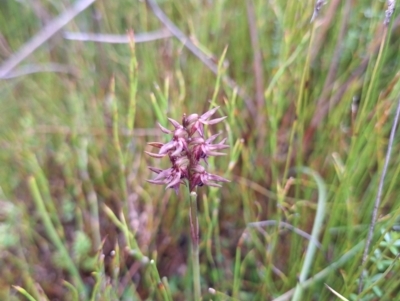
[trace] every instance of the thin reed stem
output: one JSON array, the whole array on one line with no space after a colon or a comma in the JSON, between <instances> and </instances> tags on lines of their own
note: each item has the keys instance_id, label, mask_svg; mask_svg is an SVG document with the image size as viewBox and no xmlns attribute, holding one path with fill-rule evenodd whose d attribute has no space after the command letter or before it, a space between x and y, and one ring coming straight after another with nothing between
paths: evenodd
<instances>
[{"instance_id":1,"label":"thin reed stem","mask_svg":"<svg viewBox=\"0 0 400 301\"><path fill-rule=\"evenodd\" d=\"M149 265L155 278L157 282L157 287L164 301L172 301L172 298L169 289L169 287L165 285L160 276L154 260L149 261Z\"/></svg>"},{"instance_id":2,"label":"thin reed stem","mask_svg":"<svg viewBox=\"0 0 400 301\"><path fill-rule=\"evenodd\" d=\"M346 263L353 259L361 249L364 240L356 245L351 249L343 255L336 261L332 263L324 269L319 272L306 280L301 285L303 289L305 289L326 278L329 274L338 269ZM280 296L271 301L287 301L293 296L295 292L295 287Z\"/></svg>"},{"instance_id":3,"label":"thin reed stem","mask_svg":"<svg viewBox=\"0 0 400 301\"><path fill-rule=\"evenodd\" d=\"M87 293L86 290L85 285L75 264L70 256L66 247L57 232L45 207L43 199L41 195L35 178L31 176L28 180L29 187L35 204L42 220L46 231L49 238L55 246L58 251L62 257L65 263L66 268L71 275L74 280L75 284L78 288L79 293L81 297L85 297Z\"/></svg>"},{"instance_id":4,"label":"thin reed stem","mask_svg":"<svg viewBox=\"0 0 400 301\"><path fill-rule=\"evenodd\" d=\"M380 74L379 70L380 72L381 65L384 60L383 61L384 56L383 56L385 48L388 29L385 27L383 31L382 37L376 63L375 64L372 73L370 82L365 98L364 102L361 108L361 111L359 115L359 122L356 129L356 131L357 135L359 131L361 126L361 121L363 121L366 119L365 116L369 110L367 110L367 109L369 105L370 101L373 97L372 97L376 92L375 90L378 79L377 79Z\"/></svg>"},{"instance_id":5,"label":"thin reed stem","mask_svg":"<svg viewBox=\"0 0 400 301\"><path fill-rule=\"evenodd\" d=\"M309 71L313 44L315 32L315 26L312 26L310 36L308 52L303 70L297 99L296 104L296 118L293 122L293 125L291 131L289 144L289 148L285 165L282 181L283 185L287 180L287 176L290 165L292 159L292 155L294 139L295 135L298 135L301 142L304 130L304 118L303 114L305 103L305 97L306 83L309 77ZM300 155L304 152L301 149L297 151Z\"/></svg>"},{"instance_id":6,"label":"thin reed stem","mask_svg":"<svg viewBox=\"0 0 400 301\"><path fill-rule=\"evenodd\" d=\"M321 176L316 172L308 168L301 168L300 171L305 174L312 176L317 184L318 188L318 205L316 215L315 217L311 235L312 241L311 239L307 249L304 261L299 277L298 282L294 291L292 300L297 301L302 300L302 295L304 290L303 285L311 271L312 265L314 263L317 246L313 241L318 241L318 237L322 229L325 216L326 208L327 195L326 186Z\"/></svg>"},{"instance_id":7,"label":"thin reed stem","mask_svg":"<svg viewBox=\"0 0 400 301\"><path fill-rule=\"evenodd\" d=\"M368 233L364 250L362 260L362 265L363 269L360 274L358 291L359 295L362 291L363 287L364 270L364 266L367 260L371 242L372 240L375 227L376 223L377 216L381 201L382 197L384 183L388 168L390 160L393 144L398 123L400 114L400 97L398 102L395 116L392 127L384 165L380 179L378 189L377 196L375 200L374 208L373 209L371 222Z\"/></svg>"}]
</instances>

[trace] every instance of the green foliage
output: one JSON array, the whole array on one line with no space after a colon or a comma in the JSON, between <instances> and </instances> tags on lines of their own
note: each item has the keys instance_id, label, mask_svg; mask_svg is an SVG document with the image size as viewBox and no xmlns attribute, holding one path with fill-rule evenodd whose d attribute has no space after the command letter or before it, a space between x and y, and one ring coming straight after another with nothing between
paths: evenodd
<instances>
[{"instance_id":1,"label":"green foliage","mask_svg":"<svg viewBox=\"0 0 400 301\"><path fill-rule=\"evenodd\" d=\"M383 1L327 1L314 22L310 23L315 1L263 1L259 0L157 1L165 14L215 66L215 75L174 36L149 42L132 44L141 35L163 27L145 1L111 1L99 0L65 26L64 31L123 34L133 28L130 44L98 43L66 40L60 32L40 47L14 70L16 77L0 80L0 266L0 300L191 300L193 295L190 250L189 202L185 193L177 196L169 190L147 183L154 160L144 155L148 142L161 140L156 122L168 127L167 117L179 120L184 113L204 113L213 105L221 106L215 117L227 116L225 121L209 129L212 133L225 132L230 146L227 156L209 162L210 170L232 181L221 189L201 187L197 192L200 236L200 278L203 300L291 300L294 295L303 300L334 300L333 292L350 300L395 300L398 294L399 250L398 217L400 213L400 158L394 155L388 170L376 228L367 263L361 267L362 248L366 238L385 156L395 103L400 94L398 19L387 27L382 26L386 8ZM0 2L0 61L7 59L50 20L64 11L71 1L9 1ZM42 69L50 63L62 64L61 72L40 72L25 74L23 67ZM363 292L357 293L360 273L364 273ZM399 141L396 137L392 154L399 153ZM325 217L321 223L321 202L324 198ZM258 45L250 31L255 29Z\"/></svg>"}]
</instances>

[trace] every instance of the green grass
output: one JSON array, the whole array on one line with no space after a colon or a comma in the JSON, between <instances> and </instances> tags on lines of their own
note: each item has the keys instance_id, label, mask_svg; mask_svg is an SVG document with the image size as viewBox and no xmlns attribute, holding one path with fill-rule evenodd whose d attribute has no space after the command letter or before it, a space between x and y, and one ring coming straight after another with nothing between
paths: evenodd
<instances>
[{"instance_id":1,"label":"green grass","mask_svg":"<svg viewBox=\"0 0 400 301\"><path fill-rule=\"evenodd\" d=\"M386 30L383 26L386 4L378 1L354 1L353 5L332 1L323 6L317 19L310 23L315 1L252 1L259 49L251 41L246 1L180 1L165 0L158 3L169 19L220 67L216 76L175 37L134 45L85 42L65 40L60 32L19 65L57 63L70 67L71 73L42 72L0 80L0 271L0 300L193 300L192 260L190 254L189 194L182 190L178 197L170 190L145 182L153 176L146 166L167 167L167 160L155 160L144 154L151 149L146 142L167 140L155 123L168 127L167 116L180 121L183 113L205 113L214 104L220 106L217 116L228 116L224 122L206 128L212 133L223 132L231 146L226 155L209 161L209 171L232 180L219 189L202 187L197 190L200 237L200 278L203 300L338 300L325 284L349 300L396 300L399 288L398 275L400 192L399 137L395 137L392 156L384 185L382 200L367 263L362 267L362 256L383 166L397 101L400 95L398 50L400 29L396 17ZM143 1L98 1L65 26L64 30L121 34L132 28L136 35L160 29L163 25ZM6 59L42 28L45 18L26 1L8 1L0 3L0 23L1 33L0 62ZM69 6L68 1L36 1L42 5L38 9L54 18ZM253 59L258 50L261 54L262 85L257 87ZM295 229L305 231L322 245L316 250L304 234L299 235ZM363 292L358 295L358 281L363 268L365 272ZM353 99L360 100L356 114L352 114ZM234 89L226 83L227 76L241 89ZM257 92L264 94L264 103L256 103ZM275 221L263 226L259 221ZM313 229L316 220L321 224ZM282 222L295 228L284 227Z\"/></svg>"}]
</instances>

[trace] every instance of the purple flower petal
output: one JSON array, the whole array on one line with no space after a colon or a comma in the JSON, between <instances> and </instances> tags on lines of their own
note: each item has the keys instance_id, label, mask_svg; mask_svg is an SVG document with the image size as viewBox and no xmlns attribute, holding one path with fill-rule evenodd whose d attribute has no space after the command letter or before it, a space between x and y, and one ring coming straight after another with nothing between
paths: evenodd
<instances>
[{"instance_id":1,"label":"purple flower petal","mask_svg":"<svg viewBox=\"0 0 400 301\"><path fill-rule=\"evenodd\" d=\"M205 172L205 168L202 165L198 164L197 165L191 168L191 169L193 173L197 173L201 174Z\"/></svg>"},{"instance_id":2,"label":"purple flower petal","mask_svg":"<svg viewBox=\"0 0 400 301\"><path fill-rule=\"evenodd\" d=\"M182 128L182 125L177 121L171 118L168 118L168 119L170 122L176 129L181 128Z\"/></svg>"},{"instance_id":3,"label":"purple flower petal","mask_svg":"<svg viewBox=\"0 0 400 301\"><path fill-rule=\"evenodd\" d=\"M227 138L222 139L219 143L216 144L220 145L224 144L226 142ZM227 147L229 147L228 144Z\"/></svg>"},{"instance_id":4,"label":"purple flower petal","mask_svg":"<svg viewBox=\"0 0 400 301\"><path fill-rule=\"evenodd\" d=\"M190 141L190 145L194 145L203 144L205 142L204 138L200 137L194 137L196 138L192 138Z\"/></svg>"},{"instance_id":5,"label":"purple flower petal","mask_svg":"<svg viewBox=\"0 0 400 301\"><path fill-rule=\"evenodd\" d=\"M212 116L219 108L219 107L220 106L216 107L210 110L202 115L201 115L200 119L202 120L206 120Z\"/></svg>"},{"instance_id":6,"label":"purple flower petal","mask_svg":"<svg viewBox=\"0 0 400 301\"><path fill-rule=\"evenodd\" d=\"M165 185L166 184L165 181L161 181L151 180L146 180L147 182L158 185Z\"/></svg>"},{"instance_id":7,"label":"purple flower petal","mask_svg":"<svg viewBox=\"0 0 400 301\"><path fill-rule=\"evenodd\" d=\"M149 166L148 167L149 169L154 172L158 174L164 170L157 168Z\"/></svg>"},{"instance_id":8,"label":"purple flower petal","mask_svg":"<svg viewBox=\"0 0 400 301\"><path fill-rule=\"evenodd\" d=\"M227 154L225 153L211 151L209 151L205 154L208 156L224 156Z\"/></svg>"},{"instance_id":9,"label":"purple flower petal","mask_svg":"<svg viewBox=\"0 0 400 301\"><path fill-rule=\"evenodd\" d=\"M200 122L204 124L209 125L215 124L220 122L226 118L228 117L226 116L220 118L209 120L210 121L204 120L199 120Z\"/></svg>"},{"instance_id":10,"label":"purple flower petal","mask_svg":"<svg viewBox=\"0 0 400 301\"><path fill-rule=\"evenodd\" d=\"M212 174L208 174L209 179L213 181L220 182L230 182L230 180L228 180L220 176Z\"/></svg>"},{"instance_id":11,"label":"purple flower petal","mask_svg":"<svg viewBox=\"0 0 400 301\"><path fill-rule=\"evenodd\" d=\"M165 170L163 170L152 180L156 180L156 181L160 180L165 179L165 183L169 182L167 180L167 179L172 176L173 170L173 168L169 168Z\"/></svg>"},{"instance_id":12,"label":"purple flower petal","mask_svg":"<svg viewBox=\"0 0 400 301\"><path fill-rule=\"evenodd\" d=\"M221 133L216 133L218 134L215 134L210 137L204 142L209 143L210 143L214 141L220 134L221 136Z\"/></svg>"},{"instance_id":13,"label":"purple flower petal","mask_svg":"<svg viewBox=\"0 0 400 301\"><path fill-rule=\"evenodd\" d=\"M171 150L176 147L176 145L175 141L171 141L166 144L162 146L159 152L159 154L164 154L164 155L168 153Z\"/></svg>"},{"instance_id":14,"label":"purple flower petal","mask_svg":"<svg viewBox=\"0 0 400 301\"><path fill-rule=\"evenodd\" d=\"M165 144L158 142L148 142L147 144L154 147L159 148L160 148Z\"/></svg>"},{"instance_id":15,"label":"purple flower petal","mask_svg":"<svg viewBox=\"0 0 400 301\"><path fill-rule=\"evenodd\" d=\"M173 132L164 127L159 123L157 123L161 130L163 132L167 134L172 134Z\"/></svg>"},{"instance_id":16,"label":"purple flower petal","mask_svg":"<svg viewBox=\"0 0 400 301\"><path fill-rule=\"evenodd\" d=\"M192 114L188 116L185 119L186 126L190 125L190 124L195 122L199 119L199 115L197 114Z\"/></svg>"},{"instance_id":17,"label":"purple flower petal","mask_svg":"<svg viewBox=\"0 0 400 301\"><path fill-rule=\"evenodd\" d=\"M153 153L146 151L145 152L145 153L152 157L157 158L162 158L167 154L159 154Z\"/></svg>"},{"instance_id":18,"label":"purple flower petal","mask_svg":"<svg viewBox=\"0 0 400 301\"><path fill-rule=\"evenodd\" d=\"M230 146L221 144L217 144L211 145L213 144L207 144L209 145L204 145L204 147L208 150L220 150L224 149L229 148L229 147Z\"/></svg>"},{"instance_id":19,"label":"purple flower petal","mask_svg":"<svg viewBox=\"0 0 400 301\"><path fill-rule=\"evenodd\" d=\"M179 184L181 180L181 174L180 172L176 172L171 181L170 181L166 187L166 188L170 188L176 185L177 184Z\"/></svg>"},{"instance_id":20,"label":"purple flower petal","mask_svg":"<svg viewBox=\"0 0 400 301\"><path fill-rule=\"evenodd\" d=\"M180 143L176 143L177 146L175 151L170 154L171 157L178 156L183 150L183 145Z\"/></svg>"}]
</instances>

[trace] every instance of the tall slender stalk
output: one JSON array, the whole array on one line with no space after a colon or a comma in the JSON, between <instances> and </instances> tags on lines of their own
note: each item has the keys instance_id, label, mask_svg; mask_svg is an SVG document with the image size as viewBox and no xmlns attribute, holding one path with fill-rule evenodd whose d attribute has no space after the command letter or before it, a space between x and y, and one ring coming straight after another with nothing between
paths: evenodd
<instances>
[{"instance_id":1,"label":"tall slender stalk","mask_svg":"<svg viewBox=\"0 0 400 301\"><path fill-rule=\"evenodd\" d=\"M363 290L364 267L367 260L371 242L372 240L376 222L379 209L382 197L384 183L388 168L390 160L393 145L397 126L399 121L400 115L400 98L398 101L396 112L391 131L384 165L380 179L379 184L377 195L374 206L370 225L363 254L362 261L362 265L363 269L360 276L358 290L359 295Z\"/></svg>"},{"instance_id":2,"label":"tall slender stalk","mask_svg":"<svg viewBox=\"0 0 400 301\"><path fill-rule=\"evenodd\" d=\"M194 291L194 300L197 301L201 299L200 273L199 256L199 229L197 209L197 193L193 190L190 194L190 221L192 244L191 254L192 260L192 268Z\"/></svg>"},{"instance_id":3,"label":"tall slender stalk","mask_svg":"<svg viewBox=\"0 0 400 301\"><path fill-rule=\"evenodd\" d=\"M298 282L295 289L293 296L292 301L297 301L302 300L302 295L304 290L303 285L307 278L310 273L312 265L315 260L315 254L317 249L317 245L313 242L318 241L318 237L322 229L325 216L326 205L327 195L326 190L326 186L321 176L316 172L308 168L301 168L300 171L305 174L312 176L316 182L318 187L318 205L316 214L311 235L312 239L308 245L303 265L300 273Z\"/></svg>"},{"instance_id":4,"label":"tall slender stalk","mask_svg":"<svg viewBox=\"0 0 400 301\"><path fill-rule=\"evenodd\" d=\"M62 257L65 263L66 268L70 274L73 279L81 297L86 297L87 293L86 290L85 285L79 273L78 269L70 256L66 247L59 236L51 220L50 216L45 207L43 199L41 195L35 178L31 176L28 179L28 183L33 199L44 225L45 230L49 238L52 242Z\"/></svg>"}]
</instances>

